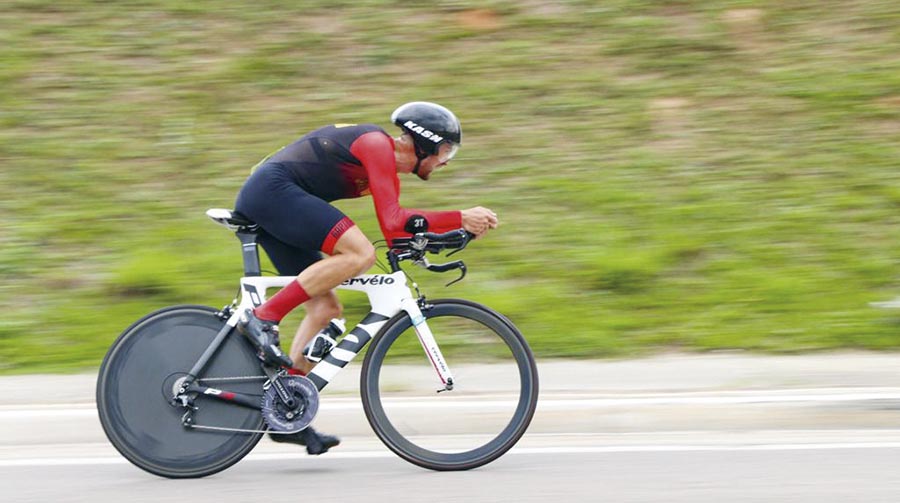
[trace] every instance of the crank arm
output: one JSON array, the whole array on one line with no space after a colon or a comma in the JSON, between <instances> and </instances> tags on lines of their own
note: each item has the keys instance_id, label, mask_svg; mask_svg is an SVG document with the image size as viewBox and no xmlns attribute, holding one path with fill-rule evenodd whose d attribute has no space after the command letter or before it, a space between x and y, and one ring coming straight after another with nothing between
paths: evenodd
<instances>
[{"instance_id":1,"label":"crank arm","mask_svg":"<svg viewBox=\"0 0 900 503\"><path fill-rule=\"evenodd\" d=\"M280 381L280 377L283 376L285 371L279 370L267 365L263 365L263 370L269 378L269 380L267 384L273 386L280 400L289 408L295 408L296 403L292 395L285 389L284 384ZM267 388L265 384L263 388Z\"/></svg>"}]
</instances>

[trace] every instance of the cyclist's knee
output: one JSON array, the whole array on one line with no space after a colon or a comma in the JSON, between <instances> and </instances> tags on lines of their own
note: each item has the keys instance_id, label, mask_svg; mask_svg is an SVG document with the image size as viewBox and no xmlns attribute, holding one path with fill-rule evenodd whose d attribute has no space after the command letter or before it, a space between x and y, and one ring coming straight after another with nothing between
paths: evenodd
<instances>
[{"instance_id":1,"label":"cyclist's knee","mask_svg":"<svg viewBox=\"0 0 900 503\"><path fill-rule=\"evenodd\" d=\"M355 274L363 274L376 264L376 252L374 247L369 243L367 247L355 256L357 269Z\"/></svg>"},{"instance_id":2,"label":"cyclist's knee","mask_svg":"<svg viewBox=\"0 0 900 503\"><path fill-rule=\"evenodd\" d=\"M352 276L366 272L376 263L376 252L374 247L368 239L357 226L354 226L344 233L338 241L334 249L334 253L341 255L351 262L353 271L349 272Z\"/></svg>"},{"instance_id":3,"label":"cyclist's knee","mask_svg":"<svg viewBox=\"0 0 900 503\"><path fill-rule=\"evenodd\" d=\"M343 252L340 254L346 259L348 277L362 274L369 270L376 263L376 252L374 246L367 242L365 244Z\"/></svg>"}]
</instances>

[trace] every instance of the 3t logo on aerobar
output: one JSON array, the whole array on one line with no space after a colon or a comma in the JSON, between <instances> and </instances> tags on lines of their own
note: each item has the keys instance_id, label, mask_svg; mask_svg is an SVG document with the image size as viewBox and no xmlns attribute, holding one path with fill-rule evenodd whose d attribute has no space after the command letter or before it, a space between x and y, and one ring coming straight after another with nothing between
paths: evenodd
<instances>
[{"instance_id":1,"label":"3t logo on aerobar","mask_svg":"<svg viewBox=\"0 0 900 503\"><path fill-rule=\"evenodd\" d=\"M354 285L358 284L363 285L387 285L394 284L395 281L394 278L387 276L372 276L367 278L363 277L357 277L346 280L341 284L346 285Z\"/></svg>"},{"instance_id":2,"label":"3t logo on aerobar","mask_svg":"<svg viewBox=\"0 0 900 503\"><path fill-rule=\"evenodd\" d=\"M433 141L435 143L440 143L444 138L436 134L431 131L424 128L420 126L411 120L405 121L404 127L405 127L429 140Z\"/></svg>"}]
</instances>

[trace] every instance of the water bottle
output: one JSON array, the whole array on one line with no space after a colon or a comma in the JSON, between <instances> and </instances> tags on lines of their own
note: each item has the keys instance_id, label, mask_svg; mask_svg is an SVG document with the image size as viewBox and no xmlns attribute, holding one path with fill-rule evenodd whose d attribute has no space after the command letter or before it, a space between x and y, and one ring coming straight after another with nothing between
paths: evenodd
<instances>
[{"instance_id":1,"label":"water bottle","mask_svg":"<svg viewBox=\"0 0 900 503\"><path fill-rule=\"evenodd\" d=\"M337 338L341 336L345 329L345 319L332 319L327 326L315 335L306 346L303 351L304 357L309 361L318 363L335 347Z\"/></svg>"}]
</instances>

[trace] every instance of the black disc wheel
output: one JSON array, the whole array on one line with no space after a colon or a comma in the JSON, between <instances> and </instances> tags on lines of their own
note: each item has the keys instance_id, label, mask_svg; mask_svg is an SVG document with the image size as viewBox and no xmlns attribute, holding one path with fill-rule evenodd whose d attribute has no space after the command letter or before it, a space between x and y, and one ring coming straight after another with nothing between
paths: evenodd
<instances>
[{"instance_id":1,"label":"black disc wheel","mask_svg":"<svg viewBox=\"0 0 900 503\"><path fill-rule=\"evenodd\" d=\"M453 375L453 390L436 392L444 387L429 357L425 355L410 317L404 312L389 320L374 338L363 365L361 377L361 394L366 415L377 436L394 452L411 463L433 470L465 470L478 467L497 459L515 445L526 430L534 414L538 396L538 377L534 358L524 338L508 319L483 306L462 300L432 301L422 313Z\"/></svg>"},{"instance_id":2,"label":"black disc wheel","mask_svg":"<svg viewBox=\"0 0 900 503\"><path fill-rule=\"evenodd\" d=\"M173 478L203 477L222 470L241 460L256 444L263 434L231 431L196 429L183 426L182 418L187 409L169 403L179 384L226 324L215 315L215 309L201 306L178 306L150 313L123 332L109 350L100 368L97 389L97 405L102 426L108 438L123 456L138 467L157 475ZM225 340L198 381L205 386L262 397L263 376L258 359L249 344L232 333ZM264 426L259 410L240 406L200 394L194 401L193 424L244 430L262 430Z\"/></svg>"}]
</instances>

